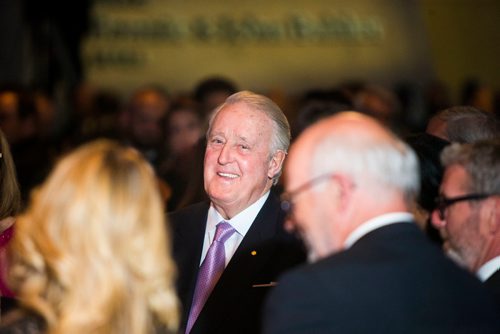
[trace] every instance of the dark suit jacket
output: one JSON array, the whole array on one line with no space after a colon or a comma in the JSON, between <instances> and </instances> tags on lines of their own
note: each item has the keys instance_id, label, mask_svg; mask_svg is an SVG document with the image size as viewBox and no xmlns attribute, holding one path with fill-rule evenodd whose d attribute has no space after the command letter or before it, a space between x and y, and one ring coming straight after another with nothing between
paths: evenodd
<instances>
[{"instance_id":1,"label":"dark suit jacket","mask_svg":"<svg viewBox=\"0 0 500 334\"><path fill-rule=\"evenodd\" d=\"M488 289L493 295L496 300L498 306L500 309L500 270L498 270L484 282L485 285Z\"/></svg>"},{"instance_id":2,"label":"dark suit jacket","mask_svg":"<svg viewBox=\"0 0 500 334\"><path fill-rule=\"evenodd\" d=\"M284 216L279 207L279 200L271 193L213 290L192 329L190 333L259 333L261 322L260 314L264 298L272 287L252 287L258 284L267 284L277 281L277 277L285 270L305 261L306 256L302 244L292 236L284 231L283 226ZM183 305L183 314L181 327L185 328L192 300L198 273L209 205L208 201L191 206L171 214L169 218L172 225L174 249L173 253L178 267L178 295ZM253 256L252 251L257 252Z\"/></svg>"},{"instance_id":3,"label":"dark suit jacket","mask_svg":"<svg viewBox=\"0 0 500 334\"><path fill-rule=\"evenodd\" d=\"M298 268L282 277L278 286L271 292L264 314L264 333L272 334L315 333L493 333L500 333L500 321L491 298L477 279L454 264L444 256L439 248L431 244L414 224L398 223L376 229L361 238L350 248L311 265Z\"/></svg>"}]
</instances>

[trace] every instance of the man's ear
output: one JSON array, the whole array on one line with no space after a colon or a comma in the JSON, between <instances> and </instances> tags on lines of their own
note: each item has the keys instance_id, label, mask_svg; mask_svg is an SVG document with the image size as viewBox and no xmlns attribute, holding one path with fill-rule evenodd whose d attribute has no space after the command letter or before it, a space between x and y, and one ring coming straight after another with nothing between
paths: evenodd
<instances>
[{"instance_id":1,"label":"man's ear","mask_svg":"<svg viewBox=\"0 0 500 334\"><path fill-rule=\"evenodd\" d=\"M332 175L333 182L330 184L336 187L336 204L340 209L344 210L351 204L354 186L354 184L351 178L341 174Z\"/></svg>"},{"instance_id":2,"label":"man's ear","mask_svg":"<svg viewBox=\"0 0 500 334\"><path fill-rule=\"evenodd\" d=\"M281 150L277 150L273 155L269 163L268 174L268 178L272 179L273 178L278 174L279 174L281 170L287 153Z\"/></svg>"}]
</instances>

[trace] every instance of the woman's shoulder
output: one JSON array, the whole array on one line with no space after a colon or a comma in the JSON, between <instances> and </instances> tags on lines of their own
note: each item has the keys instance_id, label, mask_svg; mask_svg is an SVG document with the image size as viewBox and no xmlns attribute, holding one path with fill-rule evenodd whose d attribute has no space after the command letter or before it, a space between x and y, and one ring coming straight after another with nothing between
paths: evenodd
<instances>
[{"instance_id":1,"label":"woman's shoulder","mask_svg":"<svg viewBox=\"0 0 500 334\"><path fill-rule=\"evenodd\" d=\"M5 314L2 314L0 321L0 334L39 334L45 332L45 323L41 317L31 312L21 309L15 309Z\"/></svg>"}]
</instances>

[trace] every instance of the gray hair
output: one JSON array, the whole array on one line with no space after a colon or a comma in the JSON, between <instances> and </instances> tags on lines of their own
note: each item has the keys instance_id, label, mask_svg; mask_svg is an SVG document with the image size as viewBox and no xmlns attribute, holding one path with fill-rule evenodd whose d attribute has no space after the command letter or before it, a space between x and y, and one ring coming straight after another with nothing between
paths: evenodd
<instances>
[{"instance_id":1,"label":"gray hair","mask_svg":"<svg viewBox=\"0 0 500 334\"><path fill-rule=\"evenodd\" d=\"M497 138L500 136L500 122L493 113L484 111L471 106L454 106L438 113L437 117L446 123L446 135L450 142L465 143L471 143L476 141Z\"/></svg>"},{"instance_id":2,"label":"gray hair","mask_svg":"<svg viewBox=\"0 0 500 334\"><path fill-rule=\"evenodd\" d=\"M213 122L219 112L226 106L239 103L243 103L256 110L263 112L272 122L273 131L270 146L270 158L272 158L277 151L282 151L286 154L289 148L291 135L290 132L290 126L286 117L283 112L275 102L265 96L254 93L250 91L240 91L228 97L225 102L216 108L210 116L208 125L207 138L212 129ZM281 170L272 178L274 179L273 184L276 184L281 174Z\"/></svg>"},{"instance_id":3,"label":"gray hair","mask_svg":"<svg viewBox=\"0 0 500 334\"><path fill-rule=\"evenodd\" d=\"M455 143L444 149L441 155L441 160L445 168L449 166L457 164L463 167L469 175L470 181L467 186L469 191L477 193L481 193L500 194L500 139L480 141L475 143L463 144Z\"/></svg>"},{"instance_id":4,"label":"gray hair","mask_svg":"<svg viewBox=\"0 0 500 334\"><path fill-rule=\"evenodd\" d=\"M350 137L330 135L322 140L314 149L311 162L313 177L328 173L344 173L352 176L355 183L362 183L368 175L370 184L376 186L373 190L377 192L377 198L383 200L384 189L391 189L401 191L407 203L411 203L419 193L420 183L418 160L413 150L405 143L395 136L392 142L382 142L354 139Z\"/></svg>"}]
</instances>

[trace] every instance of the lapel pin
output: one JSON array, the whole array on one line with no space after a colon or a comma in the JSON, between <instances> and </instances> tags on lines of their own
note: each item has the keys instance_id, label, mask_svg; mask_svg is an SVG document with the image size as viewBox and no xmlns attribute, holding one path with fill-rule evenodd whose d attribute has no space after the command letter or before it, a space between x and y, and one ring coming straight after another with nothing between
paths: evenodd
<instances>
[{"instance_id":1,"label":"lapel pin","mask_svg":"<svg viewBox=\"0 0 500 334\"><path fill-rule=\"evenodd\" d=\"M256 284L252 285L252 288L270 287L273 287L277 285L277 282L269 282L271 283L263 284Z\"/></svg>"},{"instance_id":2,"label":"lapel pin","mask_svg":"<svg viewBox=\"0 0 500 334\"><path fill-rule=\"evenodd\" d=\"M254 250L252 252L251 250L251 255L254 256L258 253Z\"/></svg>"}]
</instances>

